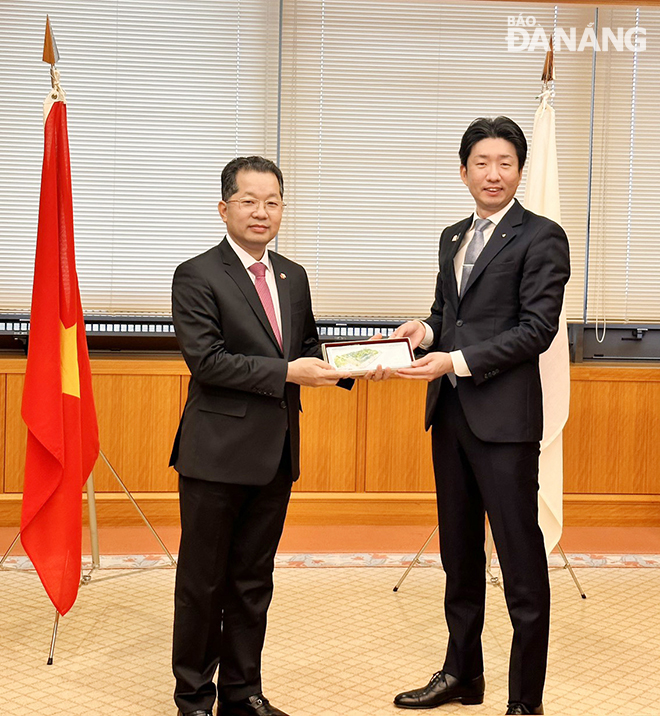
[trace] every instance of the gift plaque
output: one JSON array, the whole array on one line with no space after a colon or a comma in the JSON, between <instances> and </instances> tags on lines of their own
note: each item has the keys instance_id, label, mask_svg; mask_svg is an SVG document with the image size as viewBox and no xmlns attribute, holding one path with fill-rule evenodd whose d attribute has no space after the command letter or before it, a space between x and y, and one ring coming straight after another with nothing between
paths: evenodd
<instances>
[{"instance_id":1,"label":"gift plaque","mask_svg":"<svg viewBox=\"0 0 660 716\"><path fill-rule=\"evenodd\" d=\"M409 367L414 359L412 348L408 337L364 341L338 342L326 343L322 345L323 358L334 368L341 371L347 371L356 376L363 375L369 371L375 370L379 366L396 370L400 368Z\"/></svg>"}]
</instances>

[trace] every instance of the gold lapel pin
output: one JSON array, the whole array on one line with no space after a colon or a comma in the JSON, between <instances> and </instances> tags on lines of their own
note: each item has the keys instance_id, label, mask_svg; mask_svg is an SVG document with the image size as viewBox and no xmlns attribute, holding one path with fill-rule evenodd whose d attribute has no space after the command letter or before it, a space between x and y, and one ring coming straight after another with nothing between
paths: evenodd
<instances>
[{"instance_id":1,"label":"gold lapel pin","mask_svg":"<svg viewBox=\"0 0 660 716\"><path fill-rule=\"evenodd\" d=\"M503 233L502 236L502 238L505 238L506 237L506 233Z\"/></svg>"},{"instance_id":2,"label":"gold lapel pin","mask_svg":"<svg viewBox=\"0 0 660 716\"><path fill-rule=\"evenodd\" d=\"M456 242L458 240L459 236L460 235L456 235L452 238L452 242Z\"/></svg>"},{"instance_id":3,"label":"gold lapel pin","mask_svg":"<svg viewBox=\"0 0 660 716\"><path fill-rule=\"evenodd\" d=\"M286 279L286 274L284 273L280 273L279 276L282 279Z\"/></svg>"}]
</instances>

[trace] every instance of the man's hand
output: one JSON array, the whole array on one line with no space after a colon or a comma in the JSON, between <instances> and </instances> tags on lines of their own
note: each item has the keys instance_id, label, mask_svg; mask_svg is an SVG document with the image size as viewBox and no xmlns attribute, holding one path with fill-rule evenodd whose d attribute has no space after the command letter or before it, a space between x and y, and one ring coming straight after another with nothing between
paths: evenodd
<instances>
[{"instance_id":1,"label":"man's hand","mask_svg":"<svg viewBox=\"0 0 660 716\"><path fill-rule=\"evenodd\" d=\"M335 385L340 379L350 377L350 373L337 371L327 363L317 358L307 357L303 357L288 363L288 367L286 381L305 386L315 387Z\"/></svg>"},{"instance_id":2,"label":"man's hand","mask_svg":"<svg viewBox=\"0 0 660 716\"><path fill-rule=\"evenodd\" d=\"M418 320L412 320L404 323L397 328L390 337L393 338L398 338L409 337L413 350L417 348L426 335L426 330L424 324Z\"/></svg>"},{"instance_id":3,"label":"man's hand","mask_svg":"<svg viewBox=\"0 0 660 716\"><path fill-rule=\"evenodd\" d=\"M364 379L369 380L376 382L389 379L396 372L392 369L388 367L384 369L381 365L377 365L376 369L369 371L362 376Z\"/></svg>"},{"instance_id":4,"label":"man's hand","mask_svg":"<svg viewBox=\"0 0 660 716\"><path fill-rule=\"evenodd\" d=\"M383 369L379 364L375 369L368 371L363 375L357 377L367 380L379 381L388 379L392 375L393 371L388 368ZM383 339L382 333L378 333L371 337L368 341L381 340Z\"/></svg>"},{"instance_id":5,"label":"man's hand","mask_svg":"<svg viewBox=\"0 0 660 716\"><path fill-rule=\"evenodd\" d=\"M449 353L443 352L432 352L413 362L410 368L397 369L396 375L404 378L431 381L455 370Z\"/></svg>"}]
</instances>

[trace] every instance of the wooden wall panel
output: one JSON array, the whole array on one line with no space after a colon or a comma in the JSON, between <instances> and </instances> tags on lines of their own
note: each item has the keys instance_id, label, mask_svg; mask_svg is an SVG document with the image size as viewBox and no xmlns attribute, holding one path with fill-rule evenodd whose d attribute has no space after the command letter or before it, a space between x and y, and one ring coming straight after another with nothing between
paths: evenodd
<instances>
[{"instance_id":1,"label":"wooden wall panel","mask_svg":"<svg viewBox=\"0 0 660 716\"><path fill-rule=\"evenodd\" d=\"M305 505L301 518L305 523L361 523L411 520L427 519L434 507L430 439L422 424L426 384L394 379L377 385L358 381L351 393L338 388L303 389L302 477L296 486L296 504ZM572 391L571 415L564 433L566 524L660 524L660 439L660 365L583 365L571 367ZM103 448L133 492L139 493L159 520L176 520L176 474L167 466L171 445L187 393L188 373L183 361L175 356L123 357L93 357L92 366ZM17 525L24 468L26 431L20 413L25 358L0 356L0 485L7 494L0 494L0 520ZM107 500L110 518L123 525L134 520L133 511L103 464L95 471L100 500ZM383 514L371 515L374 504L382 505Z\"/></svg>"},{"instance_id":2,"label":"wooden wall panel","mask_svg":"<svg viewBox=\"0 0 660 716\"><path fill-rule=\"evenodd\" d=\"M21 416L21 405L24 380L24 375L18 374L8 374L6 378L6 423L5 432L6 436L5 445L5 492L10 493L22 492L24 477L26 444L27 440L27 430Z\"/></svg>"},{"instance_id":3,"label":"wooden wall panel","mask_svg":"<svg viewBox=\"0 0 660 716\"><path fill-rule=\"evenodd\" d=\"M179 415L182 416L185 406L187 400L189 383L190 381L190 376L180 376L180 398Z\"/></svg>"},{"instance_id":4,"label":"wooden wall panel","mask_svg":"<svg viewBox=\"0 0 660 716\"><path fill-rule=\"evenodd\" d=\"M302 387L301 400L304 409L301 418L301 477L294 486L294 491L331 491L354 492L356 488L356 471L358 444L358 395L363 386L358 382L351 391L336 387L310 388Z\"/></svg>"},{"instance_id":5,"label":"wooden wall panel","mask_svg":"<svg viewBox=\"0 0 660 716\"><path fill-rule=\"evenodd\" d=\"M420 381L394 379L380 383L368 383L366 441L366 492L408 492L431 491L435 490L432 465L430 433L424 431L424 409L427 384Z\"/></svg>"},{"instance_id":6,"label":"wooden wall panel","mask_svg":"<svg viewBox=\"0 0 660 716\"><path fill-rule=\"evenodd\" d=\"M629 373L614 374L610 381L574 378L571 387L571 412L564 434L565 492L589 494L660 494L660 481L657 476L660 458L660 382L656 380L631 380Z\"/></svg>"},{"instance_id":7,"label":"wooden wall panel","mask_svg":"<svg viewBox=\"0 0 660 716\"><path fill-rule=\"evenodd\" d=\"M130 491L140 492L177 490L177 476L173 469L168 467L170 452L178 424L180 407L180 377L175 375L93 375L93 386L99 423L99 431L101 448ZM121 489L103 461L99 460L95 468L95 490L100 491L117 491Z\"/></svg>"},{"instance_id":8,"label":"wooden wall panel","mask_svg":"<svg viewBox=\"0 0 660 716\"><path fill-rule=\"evenodd\" d=\"M172 442L178 422L179 410L179 376L94 375L93 385L99 424L101 448L131 491L167 491L176 489L177 477L173 470L167 466ZM21 399L24 379L23 375L7 375L5 484L5 492L18 492L22 490L25 461L26 429L20 414ZM99 459L94 471L96 491L117 491L121 489L103 461Z\"/></svg>"},{"instance_id":9,"label":"wooden wall panel","mask_svg":"<svg viewBox=\"0 0 660 716\"><path fill-rule=\"evenodd\" d=\"M6 433L6 380L7 376L4 374L0 374L0 493L5 492L5 455Z\"/></svg>"}]
</instances>

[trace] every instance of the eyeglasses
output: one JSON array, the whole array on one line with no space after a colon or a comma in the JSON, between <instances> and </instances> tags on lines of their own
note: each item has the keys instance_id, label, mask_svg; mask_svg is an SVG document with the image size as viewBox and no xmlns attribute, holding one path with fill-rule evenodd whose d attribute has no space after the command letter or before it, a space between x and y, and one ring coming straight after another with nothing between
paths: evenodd
<instances>
[{"instance_id":1,"label":"eyeglasses","mask_svg":"<svg viewBox=\"0 0 660 716\"><path fill-rule=\"evenodd\" d=\"M228 200L224 203L236 203L240 211L247 213L252 213L258 210L259 206L263 203L265 211L269 214L281 213L286 204L280 201L271 199L261 202L255 199L247 198L241 198L243 199L232 200Z\"/></svg>"}]
</instances>

